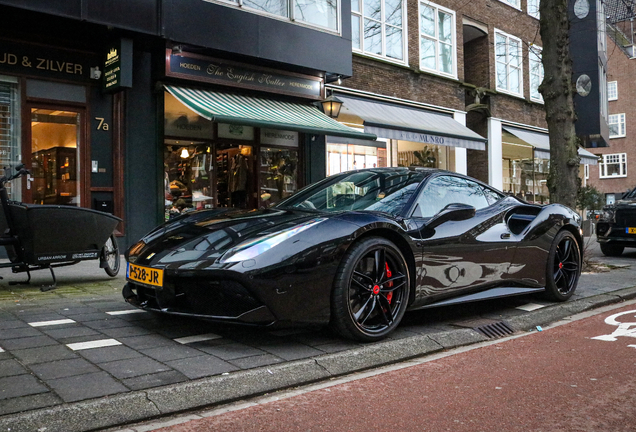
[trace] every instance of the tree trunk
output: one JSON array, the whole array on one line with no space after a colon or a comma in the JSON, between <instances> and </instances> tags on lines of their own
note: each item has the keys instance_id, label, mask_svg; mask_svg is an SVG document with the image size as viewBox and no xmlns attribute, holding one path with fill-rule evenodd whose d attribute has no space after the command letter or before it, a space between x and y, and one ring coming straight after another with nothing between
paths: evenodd
<instances>
[{"instance_id":1,"label":"tree trunk","mask_svg":"<svg viewBox=\"0 0 636 432\"><path fill-rule=\"evenodd\" d=\"M542 53L542 62L544 69L544 80L539 88L544 100L550 145L550 168L547 183L551 202L557 202L575 209L577 191L579 184L579 157L577 152L579 140L576 135L575 128L576 115L574 109L573 97L575 89L572 80L572 63L570 55L568 7L568 0L540 0L540 33L543 44Z\"/></svg>"}]
</instances>

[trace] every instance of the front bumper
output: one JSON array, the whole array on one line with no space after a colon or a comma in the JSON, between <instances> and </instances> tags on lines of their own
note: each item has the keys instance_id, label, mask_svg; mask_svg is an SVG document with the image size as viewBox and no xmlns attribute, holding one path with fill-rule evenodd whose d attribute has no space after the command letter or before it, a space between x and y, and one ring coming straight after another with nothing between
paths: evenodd
<instances>
[{"instance_id":1,"label":"front bumper","mask_svg":"<svg viewBox=\"0 0 636 432\"><path fill-rule=\"evenodd\" d=\"M250 294L240 283L233 281L217 281L191 278L181 280L177 283L167 283L162 289L157 289L130 281L123 287L122 294L125 300L132 305L141 309L168 314L186 316L222 322L231 322L260 325L269 325L277 322L276 318L269 309Z\"/></svg>"},{"instance_id":2,"label":"front bumper","mask_svg":"<svg viewBox=\"0 0 636 432\"><path fill-rule=\"evenodd\" d=\"M627 227L623 226L618 226L611 223L603 222L598 222L596 229L598 243L627 247L636 247L636 234L627 234Z\"/></svg>"}]
</instances>

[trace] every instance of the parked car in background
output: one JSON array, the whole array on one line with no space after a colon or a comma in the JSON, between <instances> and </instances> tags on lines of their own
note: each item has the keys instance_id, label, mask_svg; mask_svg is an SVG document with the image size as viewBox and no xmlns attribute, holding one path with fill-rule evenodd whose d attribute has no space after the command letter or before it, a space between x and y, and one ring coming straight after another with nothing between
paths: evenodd
<instances>
[{"instance_id":1,"label":"parked car in background","mask_svg":"<svg viewBox=\"0 0 636 432\"><path fill-rule=\"evenodd\" d=\"M602 252L607 256L620 256L623 252L625 247L636 247L636 188L623 195L621 199L610 205L604 206L602 214L598 220L596 228L597 238Z\"/></svg>"},{"instance_id":2,"label":"parked car in background","mask_svg":"<svg viewBox=\"0 0 636 432\"><path fill-rule=\"evenodd\" d=\"M564 301L571 297L577 287L582 261L582 241L579 215L561 204L534 205L503 194L476 180L455 173L429 168L374 168L336 174L307 187L270 208L258 210L219 208L192 212L173 219L146 235L126 252L128 284L123 289L123 297L134 306L156 312L253 325L330 324L343 337L367 342L382 339L395 329L406 311L530 293L543 293L552 300Z\"/></svg>"}]
</instances>

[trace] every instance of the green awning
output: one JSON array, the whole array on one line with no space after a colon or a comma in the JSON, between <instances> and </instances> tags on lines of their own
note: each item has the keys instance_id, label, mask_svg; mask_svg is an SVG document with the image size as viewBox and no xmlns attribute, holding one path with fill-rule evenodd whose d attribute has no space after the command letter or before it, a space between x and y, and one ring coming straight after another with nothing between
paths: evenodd
<instances>
[{"instance_id":1,"label":"green awning","mask_svg":"<svg viewBox=\"0 0 636 432\"><path fill-rule=\"evenodd\" d=\"M358 131L342 124L329 117L312 105L279 101L257 97L217 92L197 89L165 85L166 90L187 107L199 115L211 121L301 132L322 135L327 135L370 140L376 140L375 135Z\"/></svg>"}]
</instances>

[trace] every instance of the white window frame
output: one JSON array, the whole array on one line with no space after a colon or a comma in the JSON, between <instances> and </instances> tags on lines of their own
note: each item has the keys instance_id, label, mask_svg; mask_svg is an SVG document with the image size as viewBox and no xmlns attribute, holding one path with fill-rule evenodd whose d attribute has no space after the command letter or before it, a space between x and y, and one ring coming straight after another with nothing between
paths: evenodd
<instances>
[{"instance_id":1,"label":"white window frame","mask_svg":"<svg viewBox=\"0 0 636 432\"><path fill-rule=\"evenodd\" d=\"M499 0L499 1L508 5L518 10L521 10L521 0Z\"/></svg>"},{"instance_id":2,"label":"white window frame","mask_svg":"<svg viewBox=\"0 0 636 432\"><path fill-rule=\"evenodd\" d=\"M295 0L286 0L286 7L288 15L286 16L263 11L244 5L242 0L202 0L211 3L215 3L234 8L247 12L265 16L298 25L330 33L341 35L342 27L342 5L340 0L337 0L336 11L336 29L326 27L308 22L296 17L295 14Z\"/></svg>"},{"instance_id":3,"label":"white window frame","mask_svg":"<svg viewBox=\"0 0 636 432\"><path fill-rule=\"evenodd\" d=\"M497 29L494 30L494 39L495 73L495 78L496 90L500 92L520 97L523 97L524 93L523 74L523 44L521 39ZM504 37L506 40L506 60L504 66L506 69L506 73L509 78L511 74L509 68L511 67L516 69L516 73L518 73L519 92L516 92L509 89L509 85L508 83L508 88L503 88L499 86L498 78L498 71L499 65L504 63L497 60L497 35ZM518 52L519 64L518 68L510 66L508 57L509 51L509 43L511 39L518 43ZM509 83L509 79L506 80Z\"/></svg>"},{"instance_id":4,"label":"white window frame","mask_svg":"<svg viewBox=\"0 0 636 432\"><path fill-rule=\"evenodd\" d=\"M425 0L421 0L418 4L418 13L419 29L418 50L420 59L419 66L421 70L428 71L441 75L457 78L457 49L456 26L456 13L452 10ZM439 41L439 11L451 15L452 19L452 73L443 72L440 68L439 57L440 49L440 45L445 43ZM421 45L422 38L424 38L435 41L436 51L436 68L434 69L423 66L422 62ZM435 9L435 37L433 38L427 35L423 35L421 25L421 15L422 5L424 5Z\"/></svg>"},{"instance_id":5,"label":"white window frame","mask_svg":"<svg viewBox=\"0 0 636 432\"><path fill-rule=\"evenodd\" d=\"M385 0L380 0L382 4L381 19L380 18L382 36L382 55L365 51L364 46L364 22L365 18L364 11L364 0L359 0L360 11L351 10L351 15L358 18L360 24L358 29L360 40L360 48L352 47L353 52L395 63L403 65L408 65L408 41L407 10L406 6L407 0L402 0L402 55L403 59L397 59L386 55L386 26L397 27L386 23L385 14ZM353 29L354 25L352 20L352 39L353 37Z\"/></svg>"},{"instance_id":6,"label":"white window frame","mask_svg":"<svg viewBox=\"0 0 636 432\"><path fill-rule=\"evenodd\" d=\"M589 172L590 174L589 164L584 164L584 179L587 180L589 179Z\"/></svg>"},{"instance_id":7,"label":"white window frame","mask_svg":"<svg viewBox=\"0 0 636 432\"><path fill-rule=\"evenodd\" d=\"M618 114L613 114L608 116L608 124L610 127L610 132L609 139L618 138L622 138L626 136L626 128L625 113L620 113ZM618 125L618 134L612 135L611 126L614 125Z\"/></svg>"},{"instance_id":8,"label":"white window frame","mask_svg":"<svg viewBox=\"0 0 636 432\"><path fill-rule=\"evenodd\" d=\"M529 87L530 99L535 102L544 103L543 96L539 93L538 88L542 82L544 78L544 70L542 62L542 47L537 46L530 43L529 46L529 73L528 71L529 79ZM536 87L536 94L534 94L533 77L537 76L538 83ZM538 74L533 73L534 71L533 65L539 65Z\"/></svg>"},{"instance_id":9,"label":"white window frame","mask_svg":"<svg viewBox=\"0 0 636 432\"><path fill-rule=\"evenodd\" d=\"M611 82L607 82L607 100L609 101L613 101L618 100L618 85L617 81L609 81Z\"/></svg>"},{"instance_id":10,"label":"white window frame","mask_svg":"<svg viewBox=\"0 0 636 432\"><path fill-rule=\"evenodd\" d=\"M627 177L627 153L616 153L614 154L606 154L602 155L602 159L599 163L599 178L603 179L614 178ZM607 175L607 169L608 165L614 165L619 164L619 174L613 174Z\"/></svg>"},{"instance_id":11,"label":"white window frame","mask_svg":"<svg viewBox=\"0 0 636 432\"><path fill-rule=\"evenodd\" d=\"M527 0L527 14L532 17L538 19L540 19L540 15L539 8L540 0Z\"/></svg>"}]
</instances>

